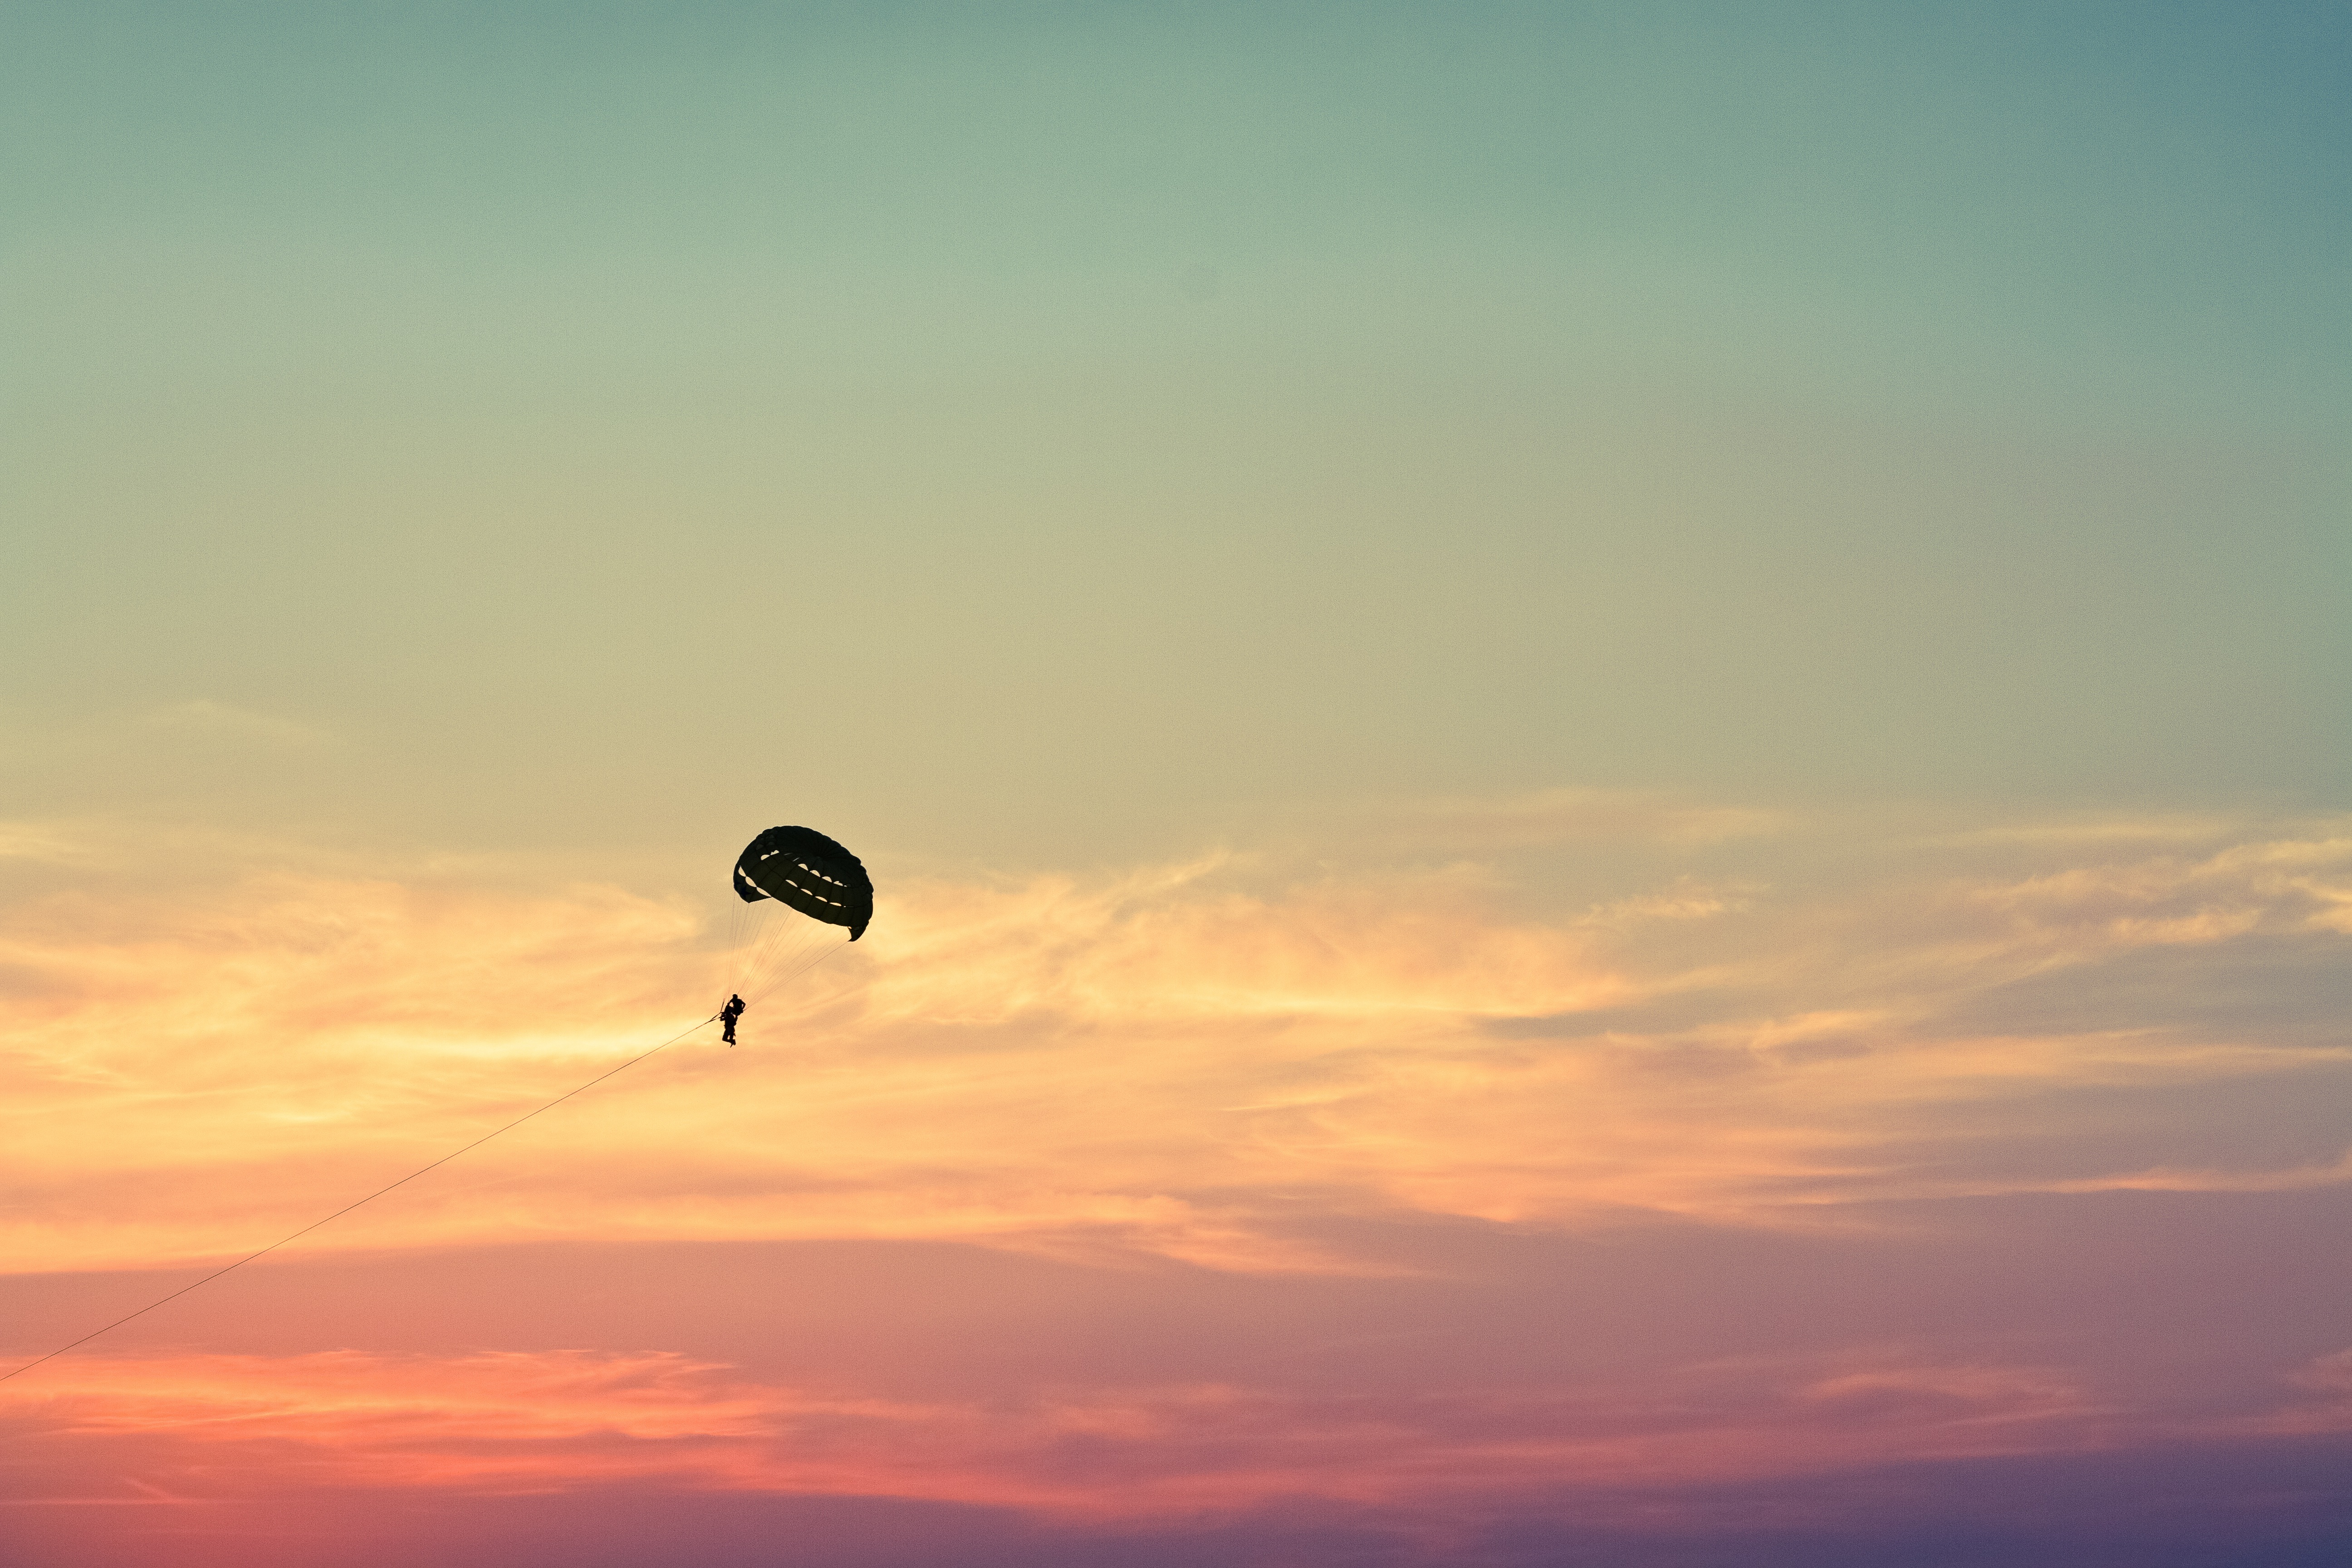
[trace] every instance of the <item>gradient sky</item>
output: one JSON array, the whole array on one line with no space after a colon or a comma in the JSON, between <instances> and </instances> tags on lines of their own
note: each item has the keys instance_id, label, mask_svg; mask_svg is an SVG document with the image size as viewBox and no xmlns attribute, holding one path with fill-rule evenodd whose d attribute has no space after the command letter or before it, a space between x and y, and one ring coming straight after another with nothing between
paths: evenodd
<instances>
[{"instance_id":1,"label":"gradient sky","mask_svg":"<svg viewBox=\"0 0 2352 1568\"><path fill-rule=\"evenodd\" d=\"M1129 1564L2333 1567L2352 1549L2352 700L2345 417L2352 404L2352 14L2340 5L24 5L0 11L0 1342L34 1356L359 1196L687 1026L730 983L729 861L759 827L806 821L863 852L882 890L866 941L756 1005L732 1054L700 1035L488 1148L0 1390L0 1562L31 1566Z\"/></svg>"}]
</instances>

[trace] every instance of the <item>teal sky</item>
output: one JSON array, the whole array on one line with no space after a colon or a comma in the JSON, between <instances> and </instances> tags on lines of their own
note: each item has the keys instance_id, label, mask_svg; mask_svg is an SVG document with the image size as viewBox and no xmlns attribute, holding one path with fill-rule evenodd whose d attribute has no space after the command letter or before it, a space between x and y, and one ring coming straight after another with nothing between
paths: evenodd
<instances>
[{"instance_id":1,"label":"teal sky","mask_svg":"<svg viewBox=\"0 0 2352 1568\"><path fill-rule=\"evenodd\" d=\"M464 846L675 846L790 818L915 855L1050 865L1189 847L1263 809L1570 787L1667 789L1808 808L1920 796L2021 806L2341 803L2351 758L2343 426L2351 363L2346 12L2338 5L131 6L9 8L0 291L9 442L1 643L18 813L119 811Z\"/></svg>"}]
</instances>

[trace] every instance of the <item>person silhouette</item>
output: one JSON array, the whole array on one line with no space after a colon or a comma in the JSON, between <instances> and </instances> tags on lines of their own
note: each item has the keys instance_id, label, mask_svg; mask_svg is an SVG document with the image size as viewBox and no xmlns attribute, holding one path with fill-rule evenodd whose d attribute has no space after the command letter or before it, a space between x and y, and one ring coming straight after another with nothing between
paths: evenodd
<instances>
[{"instance_id":1,"label":"person silhouette","mask_svg":"<svg viewBox=\"0 0 2352 1568\"><path fill-rule=\"evenodd\" d=\"M736 1037L737 1022L745 1010L745 1004L739 994L730 994L730 999L720 1011L719 1017L723 1025L723 1041L730 1047L737 1043Z\"/></svg>"}]
</instances>

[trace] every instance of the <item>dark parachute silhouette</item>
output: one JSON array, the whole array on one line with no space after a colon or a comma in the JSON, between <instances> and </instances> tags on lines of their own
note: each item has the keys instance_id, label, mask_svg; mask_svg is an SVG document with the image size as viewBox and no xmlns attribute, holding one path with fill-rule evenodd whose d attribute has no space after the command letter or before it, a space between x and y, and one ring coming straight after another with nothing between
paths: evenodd
<instances>
[{"instance_id":1,"label":"dark parachute silhouette","mask_svg":"<svg viewBox=\"0 0 2352 1568\"><path fill-rule=\"evenodd\" d=\"M806 826L777 826L762 832L741 852L733 870L733 887L740 900L728 941L735 955L730 986L747 1003L757 1003L844 945L831 928L847 927L849 942L861 938L872 916L873 885L859 858L835 840Z\"/></svg>"},{"instance_id":2,"label":"dark parachute silhouette","mask_svg":"<svg viewBox=\"0 0 2352 1568\"><path fill-rule=\"evenodd\" d=\"M746 904L771 898L815 920L849 928L852 942L861 937L872 917L873 885L861 861L839 843L814 830L800 826L774 826L761 833L743 850L734 868L734 889Z\"/></svg>"}]
</instances>

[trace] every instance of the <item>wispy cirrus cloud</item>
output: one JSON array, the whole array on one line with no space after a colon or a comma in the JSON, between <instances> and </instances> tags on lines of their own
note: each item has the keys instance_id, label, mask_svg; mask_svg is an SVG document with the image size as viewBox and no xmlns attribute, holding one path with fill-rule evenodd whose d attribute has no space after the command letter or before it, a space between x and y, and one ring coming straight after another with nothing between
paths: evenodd
<instances>
[{"instance_id":1,"label":"wispy cirrus cloud","mask_svg":"<svg viewBox=\"0 0 2352 1568\"><path fill-rule=\"evenodd\" d=\"M151 710L140 716L140 723L149 728L191 736L216 738L282 748L317 746L332 741L330 731L316 726L212 699L192 699Z\"/></svg>"},{"instance_id":2,"label":"wispy cirrus cloud","mask_svg":"<svg viewBox=\"0 0 2352 1568\"><path fill-rule=\"evenodd\" d=\"M1664 868L1653 889L1550 919L1515 905L1501 865L1323 868L1282 881L1225 857L1107 876L987 882L914 875L887 887L874 935L752 1016L740 1053L693 1042L467 1162L495 1191L452 1177L407 1191L348 1235L373 1247L571 1234L692 1238L851 1236L976 1239L1019 1247L1130 1247L1240 1269L1346 1267L1272 1221L1301 1187L1345 1206L1571 1226L1628 1209L1762 1226L1821 1223L1867 1203L2027 1191L2284 1189L2340 1179L2342 1146L2168 1159L2162 1096L2214 1086L2335 1082L2352 1066L2352 1043L2261 1026L1988 1028L1963 1021L2024 984L2074 985L2095 1023L2099 976L2143 952L2294 952L2315 985L2352 909L2352 840L2324 832L2257 837L2200 855L2059 857L2023 873L1877 860L1874 875L1799 892ZM112 1266L249 1248L684 1026L726 973L696 908L614 888L419 868L373 879L278 868L162 903L57 893L18 906L0 929L0 958L23 978L10 1057L11 1255L27 1267ZM2132 1127L2082 1096L2140 1096ZM2067 1115L2085 1136L2054 1158Z\"/></svg>"}]
</instances>

